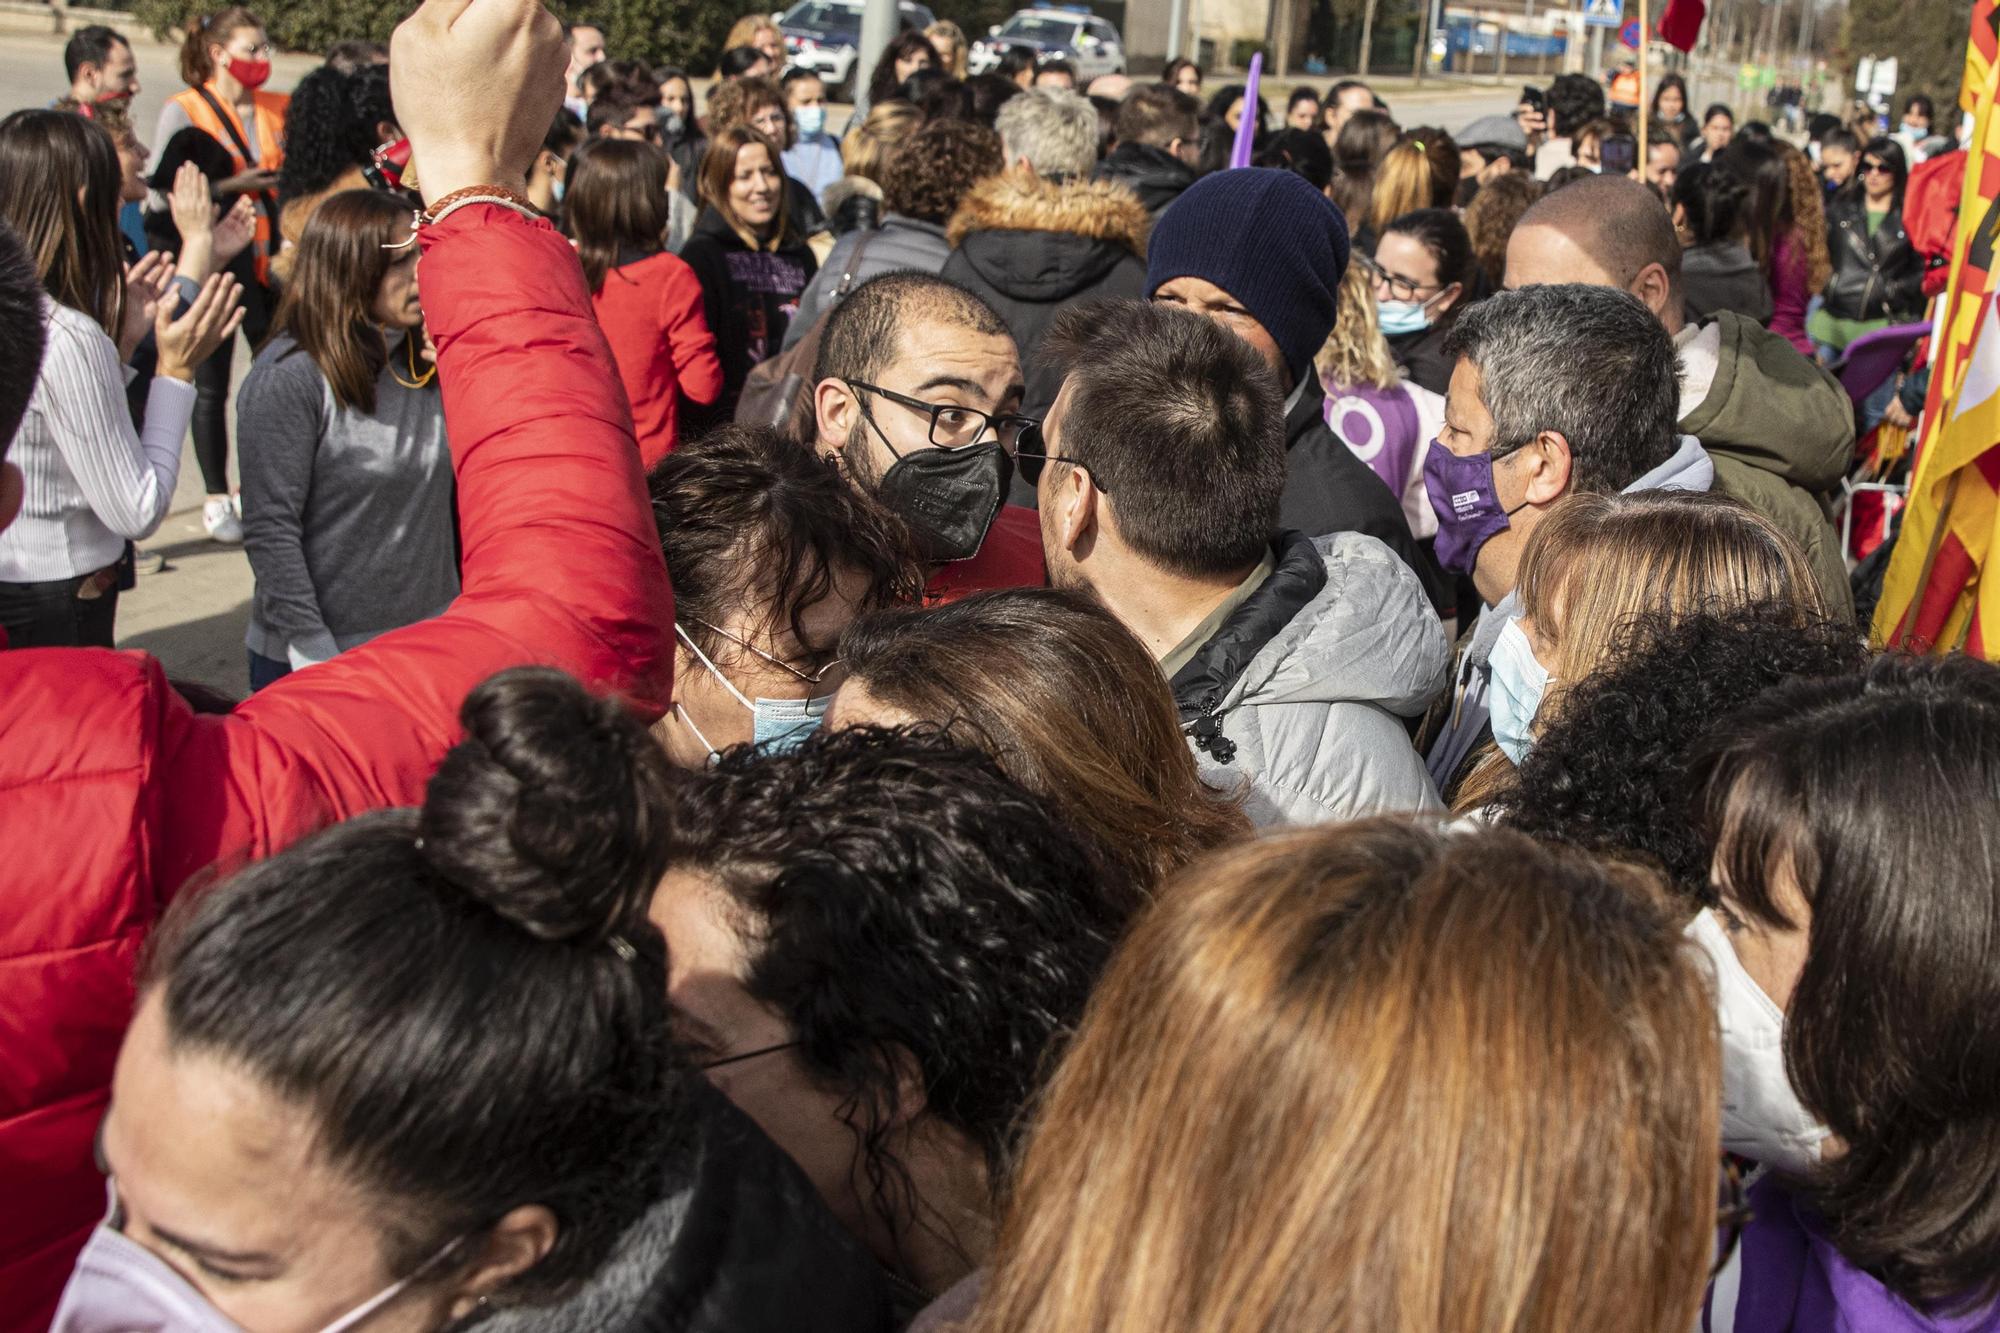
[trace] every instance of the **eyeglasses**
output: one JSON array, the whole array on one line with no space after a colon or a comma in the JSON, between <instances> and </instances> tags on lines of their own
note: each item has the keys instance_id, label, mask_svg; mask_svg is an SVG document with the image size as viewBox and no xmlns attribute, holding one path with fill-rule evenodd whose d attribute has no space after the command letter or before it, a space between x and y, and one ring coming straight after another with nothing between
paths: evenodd
<instances>
[{"instance_id":1,"label":"eyeglasses","mask_svg":"<svg viewBox=\"0 0 2000 1333\"><path fill-rule=\"evenodd\" d=\"M1387 287L1393 299L1409 301L1414 300L1425 290L1438 290L1437 284L1422 284L1387 270L1371 257L1364 254L1357 254L1355 258L1374 283Z\"/></svg>"},{"instance_id":2,"label":"eyeglasses","mask_svg":"<svg viewBox=\"0 0 2000 1333\"><path fill-rule=\"evenodd\" d=\"M980 442L990 430L998 443L1010 453L1014 452L1023 432L1038 424L1033 418L1012 414L992 414L953 404L931 404L864 382L848 380L850 387L872 393L914 412L927 416L929 443L944 448L962 448Z\"/></svg>"},{"instance_id":3,"label":"eyeglasses","mask_svg":"<svg viewBox=\"0 0 2000 1333\"><path fill-rule=\"evenodd\" d=\"M761 1048L697 1064L696 1068L702 1071L708 1071L757 1058L766 1055L802 1045L799 1040L791 1040Z\"/></svg>"},{"instance_id":4,"label":"eyeglasses","mask_svg":"<svg viewBox=\"0 0 2000 1333\"><path fill-rule=\"evenodd\" d=\"M1015 451L1022 477L1032 485L1037 483L1046 464L1053 462L1065 463L1088 472L1097 490L1106 496L1110 493L1086 464L1072 457L1047 453L1041 423L1031 423L1028 429L1023 432Z\"/></svg>"},{"instance_id":5,"label":"eyeglasses","mask_svg":"<svg viewBox=\"0 0 2000 1333\"><path fill-rule=\"evenodd\" d=\"M1740 1166L1732 1155L1724 1153L1721 1159L1717 1231L1726 1238L1720 1241L1710 1276L1711 1281L1725 1270L1736 1252L1744 1229L1752 1215L1746 1201Z\"/></svg>"},{"instance_id":6,"label":"eyeglasses","mask_svg":"<svg viewBox=\"0 0 2000 1333\"><path fill-rule=\"evenodd\" d=\"M813 672L805 671L727 631L694 617L686 617L687 622L697 625L810 685L823 684L828 676L843 665L841 659L833 659Z\"/></svg>"},{"instance_id":7,"label":"eyeglasses","mask_svg":"<svg viewBox=\"0 0 2000 1333\"><path fill-rule=\"evenodd\" d=\"M1875 160L1863 160L1862 169L1865 174L1883 174L1894 175L1893 170L1885 163Z\"/></svg>"}]
</instances>

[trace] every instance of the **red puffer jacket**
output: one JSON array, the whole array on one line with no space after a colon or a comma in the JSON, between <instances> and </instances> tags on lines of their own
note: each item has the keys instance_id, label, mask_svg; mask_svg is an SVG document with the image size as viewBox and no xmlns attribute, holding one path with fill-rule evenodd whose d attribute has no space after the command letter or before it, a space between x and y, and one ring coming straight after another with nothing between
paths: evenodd
<instances>
[{"instance_id":1,"label":"red puffer jacket","mask_svg":"<svg viewBox=\"0 0 2000 1333\"><path fill-rule=\"evenodd\" d=\"M417 803L436 762L457 737L457 709L473 684L523 662L555 665L655 716L667 705L671 667L671 593L644 490L625 397L571 247L546 224L476 204L423 233L422 282L455 459L463 556L462 594L445 614L278 681L225 716L196 716L168 685L156 659L87 649L0 652L0 1058L0 1331L45 1330L76 1254L104 1208L91 1147L133 1001L133 966L144 936L182 885L222 874L357 811Z\"/></svg>"}]
</instances>

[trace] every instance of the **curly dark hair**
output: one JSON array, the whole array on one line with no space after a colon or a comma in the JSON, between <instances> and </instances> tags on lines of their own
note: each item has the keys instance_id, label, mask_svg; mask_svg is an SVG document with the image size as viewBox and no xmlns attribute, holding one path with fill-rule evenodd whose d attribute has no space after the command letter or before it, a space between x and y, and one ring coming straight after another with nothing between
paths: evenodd
<instances>
[{"instance_id":1,"label":"curly dark hair","mask_svg":"<svg viewBox=\"0 0 2000 1333\"><path fill-rule=\"evenodd\" d=\"M731 747L708 769L683 773L671 798L671 864L712 879L741 910L749 995L785 1017L807 1071L822 1085L849 1099L860 1168L886 1218L902 1216L917 1202L914 1184L885 1141L900 1120L898 1051L915 1060L929 1113L963 1134L981 1151L997 1193L1029 1099L1082 1010L1124 924L1131 886L1108 884L1054 807L1011 782L987 755L921 727L821 731L790 753L759 754L749 745Z\"/></svg>"},{"instance_id":2,"label":"curly dark hair","mask_svg":"<svg viewBox=\"0 0 2000 1333\"><path fill-rule=\"evenodd\" d=\"M279 190L282 201L327 190L344 172L367 165L379 143L378 125L397 122L390 96L388 67L381 65L364 65L349 75L328 64L306 75L295 88L286 124L283 162L279 174Z\"/></svg>"},{"instance_id":3,"label":"curly dark hair","mask_svg":"<svg viewBox=\"0 0 2000 1333\"><path fill-rule=\"evenodd\" d=\"M1002 170L1006 162L999 134L985 126L957 119L933 120L915 132L891 157L885 169L884 198L889 211L936 224L946 223L975 183Z\"/></svg>"},{"instance_id":4,"label":"curly dark hair","mask_svg":"<svg viewBox=\"0 0 2000 1333\"><path fill-rule=\"evenodd\" d=\"M1566 689L1559 719L1535 740L1512 788L1494 801L1499 821L1539 838L1657 866L1692 910L1718 902L1710 880L1711 845L1694 824L1691 766L1698 745L1731 714L1782 681L1850 676L1865 666L1866 650L1852 626L1824 619L1799 624L1797 607L1750 606L1723 613L1647 613L1634 617L1615 640L1605 667Z\"/></svg>"}]
</instances>

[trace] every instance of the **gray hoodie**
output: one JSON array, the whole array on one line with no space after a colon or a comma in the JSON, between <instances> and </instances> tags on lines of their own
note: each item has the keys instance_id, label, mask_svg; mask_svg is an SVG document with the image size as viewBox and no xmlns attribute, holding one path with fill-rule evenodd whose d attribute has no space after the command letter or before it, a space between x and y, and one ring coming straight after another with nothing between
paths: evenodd
<instances>
[{"instance_id":1,"label":"gray hoodie","mask_svg":"<svg viewBox=\"0 0 2000 1333\"><path fill-rule=\"evenodd\" d=\"M1450 793L1465 770L1466 762L1490 736L1490 715L1486 698L1491 676L1489 657L1504 627L1523 613L1517 588L1478 617L1456 667L1451 710L1441 729L1437 728L1426 758L1429 774L1440 792ZM1626 487L1624 493L1657 490L1709 491L1715 483L1714 462L1693 435L1682 435L1676 454Z\"/></svg>"},{"instance_id":2,"label":"gray hoodie","mask_svg":"<svg viewBox=\"0 0 2000 1333\"><path fill-rule=\"evenodd\" d=\"M1358 533L1334 533L1315 539L1287 532L1277 540L1275 571L1175 676L1173 686L1204 779L1221 787L1246 786L1246 814L1260 827L1324 823L1376 813L1436 809L1438 798L1400 718L1420 716L1448 680L1449 644L1415 574L1380 540Z\"/></svg>"}]
</instances>

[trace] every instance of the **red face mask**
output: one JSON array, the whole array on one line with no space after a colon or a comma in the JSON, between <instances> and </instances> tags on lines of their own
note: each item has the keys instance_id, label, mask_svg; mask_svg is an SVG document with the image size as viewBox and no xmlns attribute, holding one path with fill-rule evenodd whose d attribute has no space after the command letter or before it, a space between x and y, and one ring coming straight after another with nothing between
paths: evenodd
<instances>
[{"instance_id":1,"label":"red face mask","mask_svg":"<svg viewBox=\"0 0 2000 1333\"><path fill-rule=\"evenodd\" d=\"M230 56L225 67L230 75L246 88L254 90L264 84L270 76L272 69L270 60L247 60Z\"/></svg>"}]
</instances>

